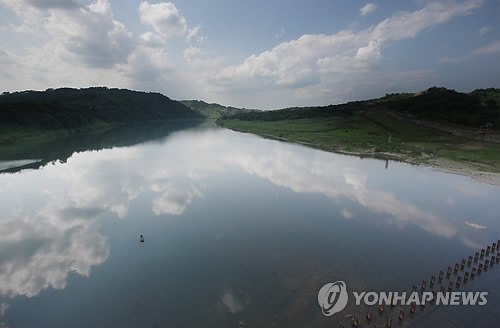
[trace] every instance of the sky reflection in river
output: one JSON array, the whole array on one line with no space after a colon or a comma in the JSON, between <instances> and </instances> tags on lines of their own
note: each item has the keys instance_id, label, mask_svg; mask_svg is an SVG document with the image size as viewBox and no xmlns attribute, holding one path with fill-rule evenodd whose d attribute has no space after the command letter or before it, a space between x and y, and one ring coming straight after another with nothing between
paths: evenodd
<instances>
[{"instance_id":1,"label":"sky reflection in river","mask_svg":"<svg viewBox=\"0 0 500 328\"><path fill-rule=\"evenodd\" d=\"M23 300L41 295L44 290L64 290L73 273L93 281L93 270L107 262L117 270L119 266L110 259L129 256L130 265L144 265L160 275L172 269L156 263L172 256L172 265L190 265L215 279L212 284L216 309L234 315L251 314L259 317L259 309L251 306L261 294L250 292L244 282L252 273L236 273L232 285L217 278L217 269L210 270L212 263L225 267L249 266L256 280L273 272L269 263L291 257L290 263L316 270L323 267L327 273L352 274L361 286L376 288L390 285L391 275L379 280L353 273L364 265L347 262L350 255L361 263L370 253L370 247L376 252L391 243L402 252L411 249L411 244L424 252L437 246L449 251L450 260L468 249L472 251L497 238L499 234L498 215L498 187L479 183L470 178L436 172L426 168L391 162L387 170L383 161L340 155L220 129L193 129L175 133L163 141L133 146L75 153L64 163L50 163L39 169L0 175L0 315L8 325L10 311L15 327L41 320L35 315L23 321L13 309L23 309ZM442 255L438 253L429 260L431 269L422 270L423 257L403 270L410 278L397 277L409 285L420 272L434 270ZM301 252L289 254L295 244L314 253L328 253L346 268L334 269L321 255L308 265ZM185 263L175 256L191 258L190 247L195 244L221 253L210 253L202 261ZM299 275L277 273L272 276L287 290L300 290ZM145 247L158 247L142 259L134 257L136 237L147 230ZM113 292L119 285L108 284L112 273L98 273L95 282L104 291ZM332 232L327 248L317 250L321 227ZM488 226L479 232L465 224L464 220ZM174 322L197 326L182 315ZM208 316L208 323L227 322L218 317ZM196 294L196 287L180 278L182 287L191 286ZM307 283L315 291L318 279ZM179 235L156 235L156 230ZM61 300L46 294L55 304ZM152 301L145 300L150 310ZM381 263L378 272L385 272ZM135 280L140 291L140 281Z\"/></svg>"}]
</instances>

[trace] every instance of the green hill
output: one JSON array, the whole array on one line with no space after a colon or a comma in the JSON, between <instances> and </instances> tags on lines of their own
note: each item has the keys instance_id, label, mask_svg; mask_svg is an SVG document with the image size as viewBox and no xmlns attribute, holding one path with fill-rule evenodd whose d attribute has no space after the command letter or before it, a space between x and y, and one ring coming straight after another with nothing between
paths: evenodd
<instances>
[{"instance_id":1,"label":"green hill","mask_svg":"<svg viewBox=\"0 0 500 328\"><path fill-rule=\"evenodd\" d=\"M459 168L467 167L483 171L500 172L500 166L500 130L499 89L482 89L466 94L443 88L432 88L420 93L389 94L378 99L350 102L345 104L316 107L288 108L279 110L245 112L217 120L218 124L234 130L253 133L282 140L292 141L327 150L369 156L383 156L403 160L414 163L422 163L449 168L451 164ZM441 163L446 159L446 164Z\"/></svg>"},{"instance_id":2,"label":"green hill","mask_svg":"<svg viewBox=\"0 0 500 328\"><path fill-rule=\"evenodd\" d=\"M372 112L389 111L420 119L430 120L445 123L458 124L467 127L478 128L482 126L487 126L496 130L500 129L499 121L500 117L500 89L480 89L468 94L458 92L444 88L434 87L419 93L388 94L381 98L363 101L355 101L344 104L315 107L290 108L268 111L254 111L236 114L230 118L246 121L268 121L289 120L311 118L346 117L361 111Z\"/></svg>"},{"instance_id":3,"label":"green hill","mask_svg":"<svg viewBox=\"0 0 500 328\"><path fill-rule=\"evenodd\" d=\"M103 87L79 89L64 88L58 89L49 89L45 91L26 91L11 93L3 93L0 97L0 121L4 124L16 124L22 126L31 126L49 129L56 129L60 128L73 129L97 122L130 122L169 119L200 119L201 115L178 102L158 93L152 93L140 92L123 89L110 89Z\"/></svg>"}]
</instances>

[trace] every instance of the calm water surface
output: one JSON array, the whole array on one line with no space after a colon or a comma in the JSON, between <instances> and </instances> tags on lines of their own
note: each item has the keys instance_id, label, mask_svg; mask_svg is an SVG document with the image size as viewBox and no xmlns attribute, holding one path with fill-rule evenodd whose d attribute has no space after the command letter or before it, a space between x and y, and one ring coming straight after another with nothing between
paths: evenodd
<instances>
[{"instance_id":1,"label":"calm water surface","mask_svg":"<svg viewBox=\"0 0 500 328\"><path fill-rule=\"evenodd\" d=\"M392 162L354 157L335 154L222 129L188 129L138 144L69 153L63 161L43 163L40 167L0 174L0 327L337 327L339 323L349 324L348 314L364 317L369 306L355 306L352 299L344 311L331 317L323 317L316 294L325 283L343 280L353 291L410 291L412 286L499 239L500 231L499 187L480 183L470 178L437 172L427 168ZM440 307L428 305L394 326L450 327L499 326L499 267L498 263L459 290L489 291L488 304L481 307ZM384 320L391 314L396 322L397 307L374 319ZM487 227L479 230L465 224L464 220ZM139 243L139 234L145 235L145 243Z\"/></svg>"}]
</instances>

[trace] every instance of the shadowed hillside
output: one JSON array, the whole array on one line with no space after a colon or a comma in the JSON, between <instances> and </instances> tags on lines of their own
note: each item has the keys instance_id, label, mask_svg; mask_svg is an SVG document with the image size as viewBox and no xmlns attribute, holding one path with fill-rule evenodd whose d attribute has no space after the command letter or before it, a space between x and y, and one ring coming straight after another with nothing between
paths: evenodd
<instances>
[{"instance_id":1,"label":"shadowed hillside","mask_svg":"<svg viewBox=\"0 0 500 328\"><path fill-rule=\"evenodd\" d=\"M158 93L152 93L140 92L123 89L110 89L103 87L80 89L63 88L59 89L49 89L45 91L26 91L11 93L3 93L0 97L0 122L4 125L14 125L22 127L32 127L44 129L75 129L100 122L109 123L121 123L154 120L189 119L201 119L202 115L188 108L181 103Z\"/></svg>"}]
</instances>

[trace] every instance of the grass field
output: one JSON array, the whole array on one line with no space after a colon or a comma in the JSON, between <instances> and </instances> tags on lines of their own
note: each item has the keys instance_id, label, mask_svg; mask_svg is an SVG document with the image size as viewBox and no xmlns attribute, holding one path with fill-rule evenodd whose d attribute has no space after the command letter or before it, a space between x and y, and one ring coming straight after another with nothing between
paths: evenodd
<instances>
[{"instance_id":1,"label":"grass field","mask_svg":"<svg viewBox=\"0 0 500 328\"><path fill-rule=\"evenodd\" d=\"M385 113L377 112L373 113L357 113L346 118L336 117L273 121L258 121L224 120L218 123L223 126L234 130L248 132L270 137L274 137L302 143L326 150L395 157L414 163L429 163L436 158L440 158L463 163L476 169L489 172L499 172L500 158L500 148L498 144L488 143L452 135L442 131L420 126L407 121L397 119ZM389 144L389 135L392 136Z\"/></svg>"}]
</instances>

